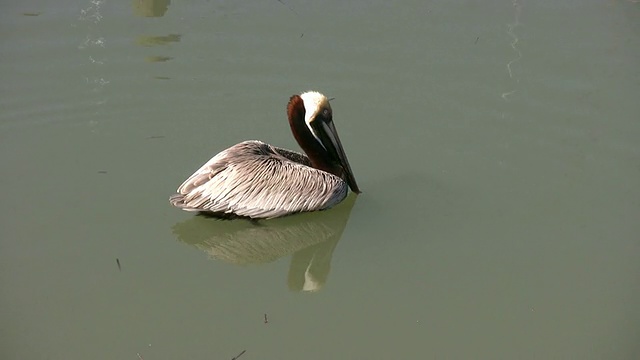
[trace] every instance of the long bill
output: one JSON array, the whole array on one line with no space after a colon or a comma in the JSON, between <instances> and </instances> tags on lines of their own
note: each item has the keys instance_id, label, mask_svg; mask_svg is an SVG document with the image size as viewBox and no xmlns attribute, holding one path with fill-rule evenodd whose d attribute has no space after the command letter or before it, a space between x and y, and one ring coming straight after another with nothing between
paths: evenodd
<instances>
[{"instance_id":1,"label":"long bill","mask_svg":"<svg viewBox=\"0 0 640 360\"><path fill-rule=\"evenodd\" d=\"M326 149L331 157L337 160L343 169L346 178L345 180L353 192L357 193L361 192L357 184L346 155L343 148L336 129L332 121L315 121L321 125L316 127L320 139Z\"/></svg>"}]
</instances>

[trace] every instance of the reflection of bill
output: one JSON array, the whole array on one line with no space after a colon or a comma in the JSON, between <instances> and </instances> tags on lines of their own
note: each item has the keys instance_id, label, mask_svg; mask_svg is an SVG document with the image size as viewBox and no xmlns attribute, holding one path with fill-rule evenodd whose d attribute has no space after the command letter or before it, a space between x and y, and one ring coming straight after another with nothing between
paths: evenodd
<instances>
[{"instance_id":1,"label":"reflection of bill","mask_svg":"<svg viewBox=\"0 0 640 360\"><path fill-rule=\"evenodd\" d=\"M245 220L227 221L198 216L174 225L172 229L178 240L194 246L206 252L213 258L240 265L268 263L292 254L288 277L289 289L296 291L316 291L321 289L327 281L332 254L345 228L357 196L351 193L343 202L329 210L319 212L303 213L292 216L263 221L256 224Z\"/></svg>"},{"instance_id":2,"label":"reflection of bill","mask_svg":"<svg viewBox=\"0 0 640 360\"><path fill-rule=\"evenodd\" d=\"M139 16L144 17L162 17L167 11L170 4L170 0L133 0L134 13Z\"/></svg>"}]
</instances>

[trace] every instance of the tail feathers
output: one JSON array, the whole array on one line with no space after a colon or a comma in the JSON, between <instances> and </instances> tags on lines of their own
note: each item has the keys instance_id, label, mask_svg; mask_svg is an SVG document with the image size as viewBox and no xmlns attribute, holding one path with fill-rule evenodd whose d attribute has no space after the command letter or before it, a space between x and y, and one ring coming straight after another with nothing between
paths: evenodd
<instances>
[{"instance_id":1,"label":"tail feathers","mask_svg":"<svg viewBox=\"0 0 640 360\"><path fill-rule=\"evenodd\" d=\"M232 213L216 212L212 212L204 210L191 207L185 204L185 196L182 194L175 194L170 196L169 201L172 205L183 210L191 212L197 212L201 215L214 218L230 220L232 219L245 218L253 220L256 220L249 217L245 216L236 215Z\"/></svg>"},{"instance_id":2,"label":"tail feathers","mask_svg":"<svg viewBox=\"0 0 640 360\"><path fill-rule=\"evenodd\" d=\"M175 194L170 196L169 201L173 206L184 209L185 210L193 210L186 205L184 201L185 196L182 194Z\"/></svg>"}]
</instances>

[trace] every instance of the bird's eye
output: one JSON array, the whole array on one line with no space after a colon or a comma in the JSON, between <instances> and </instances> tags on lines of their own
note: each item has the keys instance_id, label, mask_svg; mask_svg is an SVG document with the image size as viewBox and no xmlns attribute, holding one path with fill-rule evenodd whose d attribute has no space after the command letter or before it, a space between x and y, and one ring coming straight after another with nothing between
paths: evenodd
<instances>
[{"instance_id":1,"label":"bird's eye","mask_svg":"<svg viewBox=\"0 0 640 360\"><path fill-rule=\"evenodd\" d=\"M323 112L323 117L327 118L327 120L330 116L330 111L328 109L324 109Z\"/></svg>"}]
</instances>

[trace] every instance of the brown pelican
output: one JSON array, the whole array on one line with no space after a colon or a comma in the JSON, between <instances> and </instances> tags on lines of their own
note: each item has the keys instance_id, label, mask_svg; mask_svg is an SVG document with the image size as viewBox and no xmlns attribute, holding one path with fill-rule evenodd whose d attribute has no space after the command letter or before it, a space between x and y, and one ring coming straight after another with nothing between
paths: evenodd
<instances>
[{"instance_id":1,"label":"brown pelican","mask_svg":"<svg viewBox=\"0 0 640 360\"><path fill-rule=\"evenodd\" d=\"M294 213L327 209L342 201L346 196L349 188L356 193L360 192L333 123L329 99L314 90L290 97L287 109L288 119L292 133L306 155L253 140L239 143L217 154L186 180L177 190L177 194L170 197L171 204L184 210L201 212L217 217L228 218L241 217L257 219L274 218Z\"/></svg>"}]
</instances>

